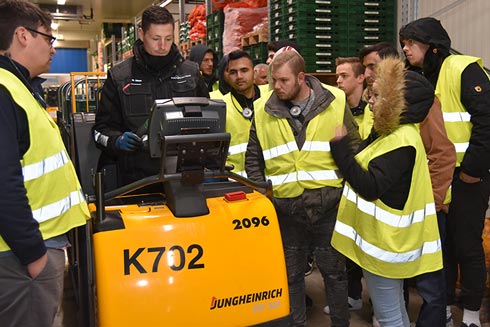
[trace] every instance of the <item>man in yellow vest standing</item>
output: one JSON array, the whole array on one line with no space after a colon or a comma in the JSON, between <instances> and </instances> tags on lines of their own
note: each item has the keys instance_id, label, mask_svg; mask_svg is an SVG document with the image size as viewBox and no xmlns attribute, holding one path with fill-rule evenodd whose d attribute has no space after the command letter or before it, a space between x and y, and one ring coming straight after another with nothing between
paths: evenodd
<instances>
[{"instance_id":1,"label":"man in yellow vest standing","mask_svg":"<svg viewBox=\"0 0 490 327\"><path fill-rule=\"evenodd\" d=\"M246 176L245 169L245 152L249 137L249 131L256 107L262 106L270 94L268 85L261 85L260 87L254 84L254 69L253 62L250 56L247 52L240 50L236 50L228 53L228 80L232 90L222 98L226 103L227 110L226 125L226 131L231 134L229 153L226 164L234 166L233 172L242 176Z\"/></svg>"},{"instance_id":2,"label":"man in yellow vest standing","mask_svg":"<svg viewBox=\"0 0 490 327\"><path fill-rule=\"evenodd\" d=\"M349 316L347 300L347 277L345 269L345 257L332 248L330 242L337 215L338 205L341 197L343 182L331 154L329 140L333 137L336 124L345 124L352 138L351 147L355 148L360 141L358 131L346 100L345 93L337 88L322 84L318 79L305 74L305 63L303 57L290 46L279 50L275 55L270 65L273 93L263 107L256 107L246 154L245 166L248 177L255 181L271 180L273 185L273 202L278 215L287 269L290 298L294 326L306 326L305 291L305 267L308 254L312 251L325 283L327 298L330 309L331 327L349 326Z\"/></svg>"},{"instance_id":3,"label":"man in yellow vest standing","mask_svg":"<svg viewBox=\"0 0 490 327\"><path fill-rule=\"evenodd\" d=\"M51 17L34 4L23 0L9 0L0 2L0 147L2 151L0 168L0 327L27 326L51 327L62 298L65 258L64 250L69 244L65 233L75 227L84 225L89 213L75 170L67 154L57 126L45 110L46 105L37 92L36 83L39 74L48 72L55 51L53 47L54 38L50 27Z\"/></svg>"},{"instance_id":4,"label":"man in yellow vest standing","mask_svg":"<svg viewBox=\"0 0 490 327\"><path fill-rule=\"evenodd\" d=\"M449 207L446 230L446 245L445 252L447 256L446 269L448 306L447 311L448 324L452 325L450 305L454 304L455 288L459 264L461 288L461 299L464 309L462 327L480 327L479 312L485 288L486 274L482 237L485 214L490 193L490 83L480 58L462 55L450 55L451 41L449 35L438 20L428 17L416 20L402 27L399 34L401 44L407 60L413 69L422 71L424 75L434 86L436 94L440 99L446 131L456 150L456 167L453 177L451 193L451 203Z\"/></svg>"}]
</instances>

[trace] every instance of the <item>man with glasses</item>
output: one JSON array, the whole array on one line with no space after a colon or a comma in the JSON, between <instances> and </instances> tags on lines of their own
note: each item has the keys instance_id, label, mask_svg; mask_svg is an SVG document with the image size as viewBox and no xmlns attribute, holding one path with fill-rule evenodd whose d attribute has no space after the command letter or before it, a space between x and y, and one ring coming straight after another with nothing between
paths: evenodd
<instances>
[{"instance_id":1,"label":"man with glasses","mask_svg":"<svg viewBox=\"0 0 490 327\"><path fill-rule=\"evenodd\" d=\"M75 170L67 154L57 126L45 110L45 103L36 91L34 86L38 80L38 75L49 71L55 50L52 46L55 39L51 34L51 17L34 4L23 0L5 0L0 2L0 144L3 153L0 162L0 271L0 327L27 326L51 327L62 298L65 257L64 250L69 244L65 233L75 227L84 225L89 213Z\"/></svg>"}]
</instances>

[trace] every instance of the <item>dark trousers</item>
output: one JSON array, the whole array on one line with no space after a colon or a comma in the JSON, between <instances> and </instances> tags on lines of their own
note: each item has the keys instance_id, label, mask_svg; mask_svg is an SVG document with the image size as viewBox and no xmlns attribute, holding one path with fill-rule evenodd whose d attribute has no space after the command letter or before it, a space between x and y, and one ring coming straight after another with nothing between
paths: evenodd
<instances>
[{"instance_id":1,"label":"dark trousers","mask_svg":"<svg viewBox=\"0 0 490 327\"><path fill-rule=\"evenodd\" d=\"M48 249L48 258L46 266L36 278L31 278L28 274L26 266L20 264L19 260L13 255L0 257L0 326L5 327L52 327L54 319L62 299L64 271L65 257L63 250L52 249Z\"/></svg>"},{"instance_id":2,"label":"dark trousers","mask_svg":"<svg viewBox=\"0 0 490 327\"><path fill-rule=\"evenodd\" d=\"M346 265L348 280L348 296L356 300L362 298L362 279L363 275L362 268L352 261L346 257Z\"/></svg>"},{"instance_id":3,"label":"dark trousers","mask_svg":"<svg viewBox=\"0 0 490 327\"><path fill-rule=\"evenodd\" d=\"M311 249L324 281L327 299L331 312L332 327L340 327L349 326L349 314L347 300L347 276L345 268L345 258L330 245L337 214L337 206L341 193L341 189L324 188L327 190L305 190L302 196L290 199L273 199L278 215L287 269L290 303L294 326L306 326L305 287L305 281L304 274L307 257Z\"/></svg>"},{"instance_id":4,"label":"dark trousers","mask_svg":"<svg viewBox=\"0 0 490 327\"><path fill-rule=\"evenodd\" d=\"M446 286L445 269L441 269L441 270L420 275L415 277L415 286L423 301L416 324L417 327L445 327L446 323ZM446 236L446 223L447 217L446 213L439 211L437 215L441 244L444 244ZM443 245L443 257L445 257L445 248Z\"/></svg>"},{"instance_id":5,"label":"dark trousers","mask_svg":"<svg viewBox=\"0 0 490 327\"><path fill-rule=\"evenodd\" d=\"M458 274L458 265L460 270L461 301L464 308L475 311L480 309L481 303L485 288L486 274L482 236L485 216L490 194L490 184L488 178L484 178L481 182L470 184L462 182L458 176L460 169L456 169L452 185L452 200L449 209L447 224L446 251L447 259L446 271L448 304L453 304L455 300L455 287Z\"/></svg>"}]
</instances>

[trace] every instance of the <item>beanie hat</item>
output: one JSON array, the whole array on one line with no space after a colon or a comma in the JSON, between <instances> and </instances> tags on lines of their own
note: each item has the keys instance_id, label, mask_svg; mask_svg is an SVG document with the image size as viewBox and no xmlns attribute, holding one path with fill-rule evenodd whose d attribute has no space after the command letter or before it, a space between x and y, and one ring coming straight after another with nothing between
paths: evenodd
<instances>
[{"instance_id":1,"label":"beanie hat","mask_svg":"<svg viewBox=\"0 0 490 327\"><path fill-rule=\"evenodd\" d=\"M401 28L399 33L400 39L411 39L433 46L434 48L438 48L447 52L449 52L451 45L451 41L449 36L446 30L442 26L439 20L431 17L424 17L411 22Z\"/></svg>"}]
</instances>

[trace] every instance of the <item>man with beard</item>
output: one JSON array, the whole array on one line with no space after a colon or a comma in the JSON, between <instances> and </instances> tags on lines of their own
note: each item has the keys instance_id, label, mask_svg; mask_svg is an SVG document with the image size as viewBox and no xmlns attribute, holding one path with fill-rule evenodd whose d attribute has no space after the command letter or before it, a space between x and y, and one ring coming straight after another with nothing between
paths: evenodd
<instances>
[{"instance_id":1,"label":"man with beard","mask_svg":"<svg viewBox=\"0 0 490 327\"><path fill-rule=\"evenodd\" d=\"M94 127L94 138L96 143L109 157L116 158L119 187L159 172L160 159L150 159L148 152L142 151L142 141L141 136L146 133L145 127L154 99L166 99L176 97L209 96L206 85L200 75L199 68L197 64L183 58L174 42L174 20L172 15L167 9L157 6L151 6L143 12L141 25L138 29L139 39L134 43L133 50L134 56L115 66L109 70L107 79L102 89L100 103Z\"/></svg>"},{"instance_id":2,"label":"man with beard","mask_svg":"<svg viewBox=\"0 0 490 327\"><path fill-rule=\"evenodd\" d=\"M354 149L360 141L359 134L343 91L335 87L324 85L316 78L305 74L305 63L303 57L291 47L278 50L270 64L273 92L263 108L256 107L254 121L250 130L250 137L246 153L245 166L248 177L255 181L271 180L273 185L273 202L278 215L286 262L290 295L290 302L294 326L306 326L306 321L304 268L306 264L307 256L312 250L318 267L324 280L328 302L330 306L332 326L349 326L349 314L347 300L347 277L345 269L345 258L332 248L330 242L337 215L338 206L342 192L343 180L337 173L337 167L331 155L329 141L334 134L336 124L346 124L353 141L348 145Z\"/></svg>"},{"instance_id":3,"label":"man with beard","mask_svg":"<svg viewBox=\"0 0 490 327\"><path fill-rule=\"evenodd\" d=\"M249 132L253 116L256 108L262 106L267 99L270 93L268 85L258 86L254 84L254 69L253 62L249 54L241 50L236 50L228 54L228 63L227 67L228 81L231 87L231 91L222 98L227 104L226 131L231 134L231 139L227 164L235 166L232 172L245 176L245 153L247 144L249 137Z\"/></svg>"}]
</instances>

